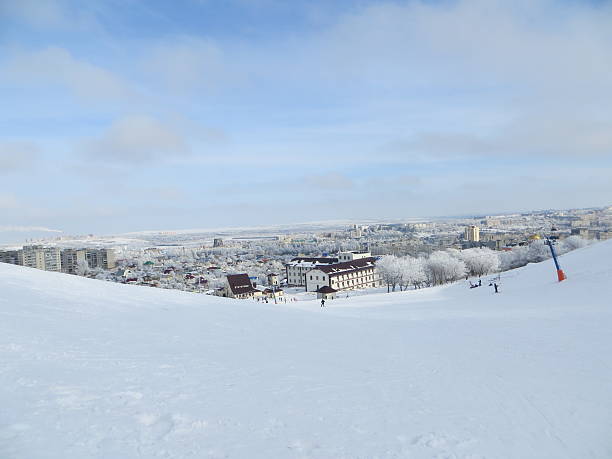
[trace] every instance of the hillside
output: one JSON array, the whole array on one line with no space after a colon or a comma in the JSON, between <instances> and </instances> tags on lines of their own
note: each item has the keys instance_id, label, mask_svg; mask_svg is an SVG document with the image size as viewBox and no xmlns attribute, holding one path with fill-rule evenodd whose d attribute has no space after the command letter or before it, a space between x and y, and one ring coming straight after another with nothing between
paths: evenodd
<instances>
[{"instance_id":1,"label":"hillside","mask_svg":"<svg viewBox=\"0 0 612 459\"><path fill-rule=\"evenodd\" d=\"M315 301L277 306L103 282L0 263L0 459L139 458L561 458L612 458L612 240L567 254L560 259L569 279L559 285L551 260L502 274L501 293L496 295L488 285L470 291L464 283L403 293L370 295L330 301L324 310Z\"/></svg>"}]
</instances>

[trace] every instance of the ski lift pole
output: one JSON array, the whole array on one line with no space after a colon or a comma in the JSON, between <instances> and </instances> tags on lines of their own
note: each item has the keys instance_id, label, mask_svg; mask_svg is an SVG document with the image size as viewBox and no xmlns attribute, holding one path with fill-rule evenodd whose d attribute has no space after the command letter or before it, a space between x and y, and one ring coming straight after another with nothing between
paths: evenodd
<instances>
[{"instance_id":1,"label":"ski lift pole","mask_svg":"<svg viewBox=\"0 0 612 459\"><path fill-rule=\"evenodd\" d=\"M548 245L551 251L552 257L554 261L556 267L558 279L559 282L564 281L562 280L568 279L567 278L564 272L560 267L556 253L554 247L554 243L550 238L546 238L546 245Z\"/></svg>"}]
</instances>

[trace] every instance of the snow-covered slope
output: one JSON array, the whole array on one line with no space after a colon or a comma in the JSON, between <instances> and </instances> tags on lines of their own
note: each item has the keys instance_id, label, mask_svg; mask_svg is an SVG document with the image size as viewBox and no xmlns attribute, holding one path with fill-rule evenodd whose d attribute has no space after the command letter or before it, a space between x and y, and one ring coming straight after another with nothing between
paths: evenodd
<instances>
[{"instance_id":1,"label":"snow-covered slope","mask_svg":"<svg viewBox=\"0 0 612 459\"><path fill-rule=\"evenodd\" d=\"M488 285L470 290L462 283L446 287L329 301L326 310L313 301L276 306L109 283L0 264L0 459L77 458L285 458L300 457L327 458L612 458L612 243L602 243L570 253L561 259L569 280L558 285L551 261L502 274L502 292L496 295Z\"/></svg>"}]
</instances>

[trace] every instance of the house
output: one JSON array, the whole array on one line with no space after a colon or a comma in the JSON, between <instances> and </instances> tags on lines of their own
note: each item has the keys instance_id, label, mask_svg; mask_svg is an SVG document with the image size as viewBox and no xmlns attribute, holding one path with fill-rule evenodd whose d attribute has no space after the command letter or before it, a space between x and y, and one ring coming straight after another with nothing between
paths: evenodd
<instances>
[{"instance_id":1,"label":"house","mask_svg":"<svg viewBox=\"0 0 612 459\"><path fill-rule=\"evenodd\" d=\"M226 280L226 286L216 291L216 295L226 297L239 299L256 298L261 296L262 292L254 288L249 277L245 272L241 274L237 274L227 275Z\"/></svg>"},{"instance_id":2,"label":"house","mask_svg":"<svg viewBox=\"0 0 612 459\"><path fill-rule=\"evenodd\" d=\"M317 291L317 299L321 299L325 300L337 298L336 297L337 290L334 289L326 285L327 286L320 287Z\"/></svg>"},{"instance_id":3,"label":"house","mask_svg":"<svg viewBox=\"0 0 612 459\"><path fill-rule=\"evenodd\" d=\"M274 273L270 273L267 275L268 285L273 286L278 286L280 285L279 276L278 274Z\"/></svg>"},{"instance_id":4,"label":"house","mask_svg":"<svg viewBox=\"0 0 612 459\"><path fill-rule=\"evenodd\" d=\"M126 279L135 275L135 272L128 268L124 269L121 269L116 272L116 276L125 278Z\"/></svg>"},{"instance_id":5,"label":"house","mask_svg":"<svg viewBox=\"0 0 612 459\"><path fill-rule=\"evenodd\" d=\"M267 288L263 290L263 295L267 298L272 299L276 298L278 300L282 299L284 296L284 291L281 289L275 289Z\"/></svg>"},{"instance_id":6,"label":"house","mask_svg":"<svg viewBox=\"0 0 612 459\"><path fill-rule=\"evenodd\" d=\"M306 291L318 292L321 287L327 286L337 291L377 287L381 285L380 277L376 271L375 266L376 259L373 257L367 257L345 262L318 267L309 271L306 275Z\"/></svg>"}]
</instances>

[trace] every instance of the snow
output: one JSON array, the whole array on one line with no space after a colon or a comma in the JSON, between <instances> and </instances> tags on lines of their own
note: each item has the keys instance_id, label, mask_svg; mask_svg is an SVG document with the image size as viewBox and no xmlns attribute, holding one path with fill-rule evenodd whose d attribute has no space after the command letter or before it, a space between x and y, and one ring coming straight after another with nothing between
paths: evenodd
<instances>
[{"instance_id":1,"label":"snow","mask_svg":"<svg viewBox=\"0 0 612 459\"><path fill-rule=\"evenodd\" d=\"M502 274L500 294L494 294L486 281L477 289L468 289L465 282L430 289L339 298L320 308L317 301L301 301L278 305L224 299L182 292L123 285L0 264L0 451L1 459L100 458L599 458L612 457L612 289L612 241L576 250L560 258L569 280L558 284L551 260Z\"/></svg>"}]
</instances>

